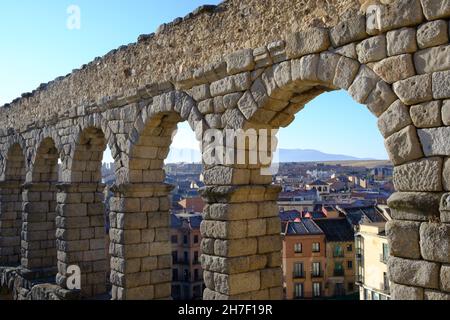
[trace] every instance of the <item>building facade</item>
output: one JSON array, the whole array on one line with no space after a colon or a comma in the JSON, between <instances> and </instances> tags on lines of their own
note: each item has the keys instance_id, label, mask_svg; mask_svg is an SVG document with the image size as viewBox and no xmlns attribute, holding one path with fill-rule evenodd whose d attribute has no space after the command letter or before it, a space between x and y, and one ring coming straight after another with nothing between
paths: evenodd
<instances>
[{"instance_id":1,"label":"building facade","mask_svg":"<svg viewBox=\"0 0 450 320\"><path fill-rule=\"evenodd\" d=\"M324 270L326 263L325 236L321 229L310 219L303 218L296 222L288 222L282 223L283 247L283 273L285 298L289 300L296 299L302 299L323 298L325 278Z\"/></svg>"},{"instance_id":2,"label":"building facade","mask_svg":"<svg viewBox=\"0 0 450 320\"><path fill-rule=\"evenodd\" d=\"M202 298L202 293L204 288L203 281L203 276L200 258L200 247L201 241L200 224L202 219L200 214L171 214L171 232L172 254L173 267L172 270L172 298L175 300L198 300Z\"/></svg>"},{"instance_id":3,"label":"building facade","mask_svg":"<svg viewBox=\"0 0 450 320\"><path fill-rule=\"evenodd\" d=\"M356 265L357 271L356 282L359 288L360 300L390 300L390 282L388 276L388 268L387 264L389 256L389 246L385 231L385 223L367 223L360 225L359 231L356 235Z\"/></svg>"}]
</instances>

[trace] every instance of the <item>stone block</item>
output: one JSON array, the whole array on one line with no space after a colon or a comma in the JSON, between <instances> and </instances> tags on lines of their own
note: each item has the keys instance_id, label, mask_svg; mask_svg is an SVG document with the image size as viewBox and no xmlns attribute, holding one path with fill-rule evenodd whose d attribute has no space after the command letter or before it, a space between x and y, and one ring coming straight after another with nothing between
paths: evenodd
<instances>
[{"instance_id":1,"label":"stone block","mask_svg":"<svg viewBox=\"0 0 450 320\"><path fill-rule=\"evenodd\" d=\"M383 81L379 81L374 90L370 94L367 99L366 103L365 103L371 113L378 117L389 108L389 106L397 100L397 96L395 94L392 90L390 85L387 84Z\"/></svg>"},{"instance_id":2,"label":"stone block","mask_svg":"<svg viewBox=\"0 0 450 320\"><path fill-rule=\"evenodd\" d=\"M418 50L416 38L416 28L403 28L397 30L389 31L386 36L387 38L387 48L388 56L393 56L401 54L409 53L413 53Z\"/></svg>"},{"instance_id":3,"label":"stone block","mask_svg":"<svg viewBox=\"0 0 450 320\"><path fill-rule=\"evenodd\" d=\"M422 22L424 18L419 0L397 0L385 5L380 5L370 6L366 14L366 29L368 34L373 34L382 33L391 30L398 29L403 27L414 26Z\"/></svg>"},{"instance_id":4,"label":"stone block","mask_svg":"<svg viewBox=\"0 0 450 320\"><path fill-rule=\"evenodd\" d=\"M328 52L320 53L320 57L318 65L318 69L317 73L318 75L318 79L324 83L332 85L336 72L336 68L341 56L338 55L333 53Z\"/></svg>"},{"instance_id":5,"label":"stone block","mask_svg":"<svg viewBox=\"0 0 450 320\"><path fill-rule=\"evenodd\" d=\"M215 240L214 245L214 254L218 256L227 257L235 257L242 256L253 255L257 253L257 246L258 244L256 238L242 238L244 239L224 240Z\"/></svg>"},{"instance_id":6,"label":"stone block","mask_svg":"<svg viewBox=\"0 0 450 320\"><path fill-rule=\"evenodd\" d=\"M444 161L443 168L443 187L445 191L450 191L450 158L446 158Z\"/></svg>"},{"instance_id":7,"label":"stone block","mask_svg":"<svg viewBox=\"0 0 450 320\"><path fill-rule=\"evenodd\" d=\"M433 95L434 99L446 99L450 98L450 71L444 71L442 72L437 72L432 75L432 77Z\"/></svg>"},{"instance_id":8,"label":"stone block","mask_svg":"<svg viewBox=\"0 0 450 320\"><path fill-rule=\"evenodd\" d=\"M223 294L232 295L244 293L259 290L261 284L259 271L254 271L256 272L252 272L230 275L228 275L217 273L214 274L214 278L215 290Z\"/></svg>"},{"instance_id":9,"label":"stone block","mask_svg":"<svg viewBox=\"0 0 450 320\"><path fill-rule=\"evenodd\" d=\"M271 269L267 269L261 270L260 274L261 278L261 289L263 289L282 286L283 282L283 276L281 268L273 268Z\"/></svg>"},{"instance_id":10,"label":"stone block","mask_svg":"<svg viewBox=\"0 0 450 320\"><path fill-rule=\"evenodd\" d=\"M404 220L425 221L439 217L440 211L441 193L419 192L395 192L388 200L388 205L392 210L392 215L394 219Z\"/></svg>"},{"instance_id":11,"label":"stone block","mask_svg":"<svg viewBox=\"0 0 450 320\"><path fill-rule=\"evenodd\" d=\"M332 52L336 53L344 57L351 58L349 59L357 60L356 45L355 43L351 43L349 44L332 50Z\"/></svg>"},{"instance_id":12,"label":"stone block","mask_svg":"<svg viewBox=\"0 0 450 320\"><path fill-rule=\"evenodd\" d=\"M353 42L363 39L367 37L366 28L366 21L365 16L359 15L346 20L342 21L330 30L330 37L332 45L336 48L347 44Z\"/></svg>"},{"instance_id":13,"label":"stone block","mask_svg":"<svg viewBox=\"0 0 450 320\"><path fill-rule=\"evenodd\" d=\"M440 266L439 264L421 260L412 260L395 257L390 257L388 261L388 271L390 280L396 283L411 286L417 286L427 288L435 289L439 288L439 278Z\"/></svg>"},{"instance_id":14,"label":"stone block","mask_svg":"<svg viewBox=\"0 0 450 320\"><path fill-rule=\"evenodd\" d=\"M450 0L421 0L422 5L424 14L425 16L428 20L433 20L443 18L450 17Z\"/></svg>"},{"instance_id":15,"label":"stone block","mask_svg":"<svg viewBox=\"0 0 450 320\"><path fill-rule=\"evenodd\" d=\"M414 61L417 74L425 74L434 72L447 70L450 69L450 45L442 45L442 46L430 48L418 51L414 55Z\"/></svg>"},{"instance_id":16,"label":"stone block","mask_svg":"<svg viewBox=\"0 0 450 320\"><path fill-rule=\"evenodd\" d=\"M394 177L393 179L396 190L401 191L434 192L439 192L443 191L442 186L442 158L427 158L416 161L413 161L403 165L397 166L394 169Z\"/></svg>"},{"instance_id":17,"label":"stone block","mask_svg":"<svg viewBox=\"0 0 450 320\"><path fill-rule=\"evenodd\" d=\"M424 297L425 300L431 300L446 301L450 301L450 294L447 294L439 291L431 290L425 290Z\"/></svg>"},{"instance_id":18,"label":"stone block","mask_svg":"<svg viewBox=\"0 0 450 320\"><path fill-rule=\"evenodd\" d=\"M422 288L402 285L394 283L391 283L390 291L391 295L391 300L397 301L398 300L424 300L424 289Z\"/></svg>"},{"instance_id":19,"label":"stone block","mask_svg":"<svg viewBox=\"0 0 450 320\"><path fill-rule=\"evenodd\" d=\"M371 69L365 66L362 66L359 71L353 83L348 90L349 94L359 103L364 104L372 91L373 91L380 79Z\"/></svg>"},{"instance_id":20,"label":"stone block","mask_svg":"<svg viewBox=\"0 0 450 320\"><path fill-rule=\"evenodd\" d=\"M333 81L333 85L339 88L347 90L353 82L358 72L360 65L358 61L345 57L341 57L338 63L337 63L335 75Z\"/></svg>"},{"instance_id":21,"label":"stone block","mask_svg":"<svg viewBox=\"0 0 450 320\"><path fill-rule=\"evenodd\" d=\"M400 165L406 162L422 158L423 154L421 146L414 126L408 126L400 131L393 134L385 140L385 145L391 160L395 165Z\"/></svg>"},{"instance_id":22,"label":"stone block","mask_svg":"<svg viewBox=\"0 0 450 320\"><path fill-rule=\"evenodd\" d=\"M433 47L445 44L447 44L449 40L448 30L448 26L447 21L441 20L434 21L428 22L420 26L417 30L417 41L420 49L424 49L426 48Z\"/></svg>"},{"instance_id":23,"label":"stone block","mask_svg":"<svg viewBox=\"0 0 450 320\"><path fill-rule=\"evenodd\" d=\"M431 261L445 263L450 263L450 225L442 223L422 223L420 230L420 240L421 252L424 259Z\"/></svg>"},{"instance_id":24,"label":"stone block","mask_svg":"<svg viewBox=\"0 0 450 320\"><path fill-rule=\"evenodd\" d=\"M416 76L394 83L393 86L394 91L404 104L411 105L432 100L433 96L432 89L432 82L431 75L424 75L420 76Z\"/></svg>"},{"instance_id":25,"label":"stone block","mask_svg":"<svg viewBox=\"0 0 450 320\"><path fill-rule=\"evenodd\" d=\"M450 100L445 100L442 104L442 121L444 125L449 126L450 126Z\"/></svg>"},{"instance_id":26,"label":"stone block","mask_svg":"<svg viewBox=\"0 0 450 320\"><path fill-rule=\"evenodd\" d=\"M420 259L421 255L419 241L420 241L419 234L420 223L418 222L401 221L395 220L390 220L386 225L386 234L388 238L389 242L389 246L391 255L397 257L415 259Z\"/></svg>"},{"instance_id":27,"label":"stone block","mask_svg":"<svg viewBox=\"0 0 450 320\"><path fill-rule=\"evenodd\" d=\"M226 221L253 219L258 216L258 207L256 203L244 203L242 204L211 204L205 212L205 219L208 220L208 219Z\"/></svg>"},{"instance_id":28,"label":"stone block","mask_svg":"<svg viewBox=\"0 0 450 320\"><path fill-rule=\"evenodd\" d=\"M395 82L409 78L415 76L415 70L412 55L408 54L401 55L390 57L382 60L374 65L374 71L386 82L391 84Z\"/></svg>"},{"instance_id":29,"label":"stone block","mask_svg":"<svg viewBox=\"0 0 450 320\"><path fill-rule=\"evenodd\" d=\"M280 251L282 250L282 244L281 237L278 235L274 236L258 237L258 253L261 254Z\"/></svg>"},{"instance_id":30,"label":"stone block","mask_svg":"<svg viewBox=\"0 0 450 320\"><path fill-rule=\"evenodd\" d=\"M361 63L366 64L372 62L379 61L387 57L387 48L386 37L383 35L372 37L367 39L358 44L356 48L358 56L358 59Z\"/></svg>"},{"instance_id":31,"label":"stone block","mask_svg":"<svg viewBox=\"0 0 450 320\"><path fill-rule=\"evenodd\" d=\"M448 139L450 132L450 127L439 127L441 128L419 129L418 134L421 143L423 147L424 154L428 157L435 156L443 156L450 155L450 139Z\"/></svg>"},{"instance_id":32,"label":"stone block","mask_svg":"<svg viewBox=\"0 0 450 320\"><path fill-rule=\"evenodd\" d=\"M411 117L414 124L417 128L427 128L438 127L442 125L441 116L441 101L432 101L432 102L420 104L419 105L411 106L410 111Z\"/></svg>"},{"instance_id":33,"label":"stone block","mask_svg":"<svg viewBox=\"0 0 450 320\"><path fill-rule=\"evenodd\" d=\"M230 239L241 239L247 237L247 224L246 220L240 221L228 221L230 222L205 220L201 225L201 229L202 235L208 238L223 239L223 240Z\"/></svg>"},{"instance_id":34,"label":"stone block","mask_svg":"<svg viewBox=\"0 0 450 320\"><path fill-rule=\"evenodd\" d=\"M443 291L450 292L450 265L442 265L440 275L440 287Z\"/></svg>"},{"instance_id":35,"label":"stone block","mask_svg":"<svg viewBox=\"0 0 450 320\"><path fill-rule=\"evenodd\" d=\"M397 100L379 117L378 122L378 127L384 138L388 137L394 133L399 131L412 123L408 108L399 100Z\"/></svg>"},{"instance_id":36,"label":"stone block","mask_svg":"<svg viewBox=\"0 0 450 320\"><path fill-rule=\"evenodd\" d=\"M224 57L227 64L227 70L228 74L234 74L239 73L244 71L248 71L253 69L255 64L253 56L253 49L244 49L232 53Z\"/></svg>"},{"instance_id":37,"label":"stone block","mask_svg":"<svg viewBox=\"0 0 450 320\"><path fill-rule=\"evenodd\" d=\"M322 28L312 28L312 29L297 33L289 34L286 39L286 54L289 59L296 58L313 53L316 53L327 50L330 45L330 41L328 31Z\"/></svg>"}]
</instances>

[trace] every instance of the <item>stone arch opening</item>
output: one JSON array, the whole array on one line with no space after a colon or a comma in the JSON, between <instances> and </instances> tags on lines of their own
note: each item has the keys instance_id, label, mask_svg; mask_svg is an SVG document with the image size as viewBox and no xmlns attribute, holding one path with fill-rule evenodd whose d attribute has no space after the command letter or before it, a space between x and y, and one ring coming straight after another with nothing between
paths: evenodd
<instances>
[{"instance_id":1,"label":"stone arch opening","mask_svg":"<svg viewBox=\"0 0 450 320\"><path fill-rule=\"evenodd\" d=\"M308 235L301 233L297 237L293 229L282 230L283 248L283 266L284 298L289 300L298 299L361 299L367 291L373 293L373 299L384 300L389 299L390 282L387 276L387 256L383 250L388 242L384 234L387 223L391 218L385 209L386 201L394 191L379 180L369 175L370 169L375 163L371 161L348 162L335 161L341 165L337 167L335 162L315 160L316 164L304 163L300 165L280 164L276 176L281 179L286 175L293 178L302 176L304 180L295 187L287 190L283 186L293 186L289 179L274 182L282 187L282 193L278 203L282 225L291 227L316 226L322 230L321 235ZM366 154L372 151L363 144L379 149L384 147L384 140L377 126L376 118L362 105L354 103L347 91L325 92L306 103L296 114L296 119L285 128L280 129L278 136L278 143L283 145L286 129L292 136L297 130L298 145L291 141L288 148L322 149L309 143L303 148L301 140L319 136L315 141L323 147L333 148L333 142L340 146L339 150L320 150L328 153L352 155L367 158L378 158ZM339 241L330 236L330 227L338 229L341 238ZM346 129L345 126L354 126L357 119L364 119L363 124L356 129ZM311 248L313 242L321 244L318 253L311 253ZM303 244L302 254L295 253L296 244ZM345 132L349 140L339 140L340 134ZM345 118L335 114L334 108L345 114ZM347 143L360 146L360 150L351 146L346 148ZM350 136L349 131L358 134L357 138ZM364 239L371 244L363 248ZM379 161L378 166L390 166ZM332 179L332 172L339 173ZM330 143L323 141L321 137L326 138ZM372 121L368 121L366 117L373 117ZM306 198L310 201L301 201L302 197ZM298 130L306 125L308 129ZM355 236L362 240L355 242ZM343 150L353 150L354 154ZM376 153L385 155L383 151ZM388 181L392 182L392 176Z\"/></svg>"},{"instance_id":2,"label":"stone arch opening","mask_svg":"<svg viewBox=\"0 0 450 320\"><path fill-rule=\"evenodd\" d=\"M6 159L5 174L5 178L0 187L2 200L0 210L0 262L5 265L18 265L20 262L20 242L22 222L22 194L21 196L22 185L25 180L25 158L24 151L19 143L14 143L8 150Z\"/></svg>"},{"instance_id":3,"label":"stone arch opening","mask_svg":"<svg viewBox=\"0 0 450 320\"><path fill-rule=\"evenodd\" d=\"M33 272L38 276L44 278L56 275L57 258L56 241L56 216L57 194L57 184L59 181L59 153L54 141L52 138L44 138L40 143L37 148L33 164L31 170L31 180L24 185L23 192L23 215L21 251L21 266L26 269Z\"/></svg>"},{"instance_id":4,"label":"stone arch opening","mask_svg":"<svg viewBox=\"0 0 450 320\"><path fill-rule=\"evenodd\" d=\"M122 175L126 177L122 183L117 183L113 189L114 195L111 201L111 243L112 265L111 278L113 286L112 293L113 299L165 299L171 297L172 263L172 248L170 230L170 218L171 200L170 193L174 187L166 183L166 177L164 162L170 152L170 148L178 123L188 119L192 127L195 123L199 121L199 113L192 100L186 95L179 92L171 92L153 98L150 104L143 109L136 123L131 138L132 143L129 147L127 161Z\"/></svg>"},{"instance_id":5,"label":"stone arch opening","mask_svg":"<svg viewBox=\"0 0 450 320\"><path fill-rule=\"evenodd\" d=\"M102 161L107 145L107 139L101 128L94 126L87 126L79 134L73 148L73 152L63 165L63 176L68 180L58 185L57 203L56 232L57 258L58 273L56 278L57 284L66 289L75 289L80 290L82 297L90 298L104 295L108 295L109 287L108 273L109 269L107 244L108 244L107 230L110 223L106 214L105 199L108 199L108 189L102 178ZM80 284L80 289L75 286L70 272L75 265L81 271Z\"/></svg>"}]
</instances>

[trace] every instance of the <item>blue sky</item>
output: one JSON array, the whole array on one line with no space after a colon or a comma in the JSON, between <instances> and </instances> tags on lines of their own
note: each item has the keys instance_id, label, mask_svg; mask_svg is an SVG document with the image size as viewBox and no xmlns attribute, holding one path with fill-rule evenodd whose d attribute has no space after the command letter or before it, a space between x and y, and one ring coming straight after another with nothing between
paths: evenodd
<instances>
[{"instance_id":1,"label":"blue sky","mask_svg":"<svg viewBox=\"0 0 450 320\"><path fill-rule=\"evenodd\" d=\"M0 54L0 106L25 92L31 91L43 83L65 74L121 45L136 41L138 35L154 32L161 23L172 21L176 17L183 16L203 4L218 4L219 0L166 0L162 1L144 0L67 0L23 0L19 1L2 0L0 6L0 39L2 46ZM359 157L383 159L387 158L382 139L376 125L376 120L365 107L355 103L346 92L326 93L317 98L298 114L295 122L279 133L280 148L290 148L315 149L329 153L345 154ZM173 147L196 147L196 143L187 124L181 124ZM67 10L70 5L77 5L81 11L81 30L68 30L67 25L68 15Z\"/></svg>"}]
</instances>

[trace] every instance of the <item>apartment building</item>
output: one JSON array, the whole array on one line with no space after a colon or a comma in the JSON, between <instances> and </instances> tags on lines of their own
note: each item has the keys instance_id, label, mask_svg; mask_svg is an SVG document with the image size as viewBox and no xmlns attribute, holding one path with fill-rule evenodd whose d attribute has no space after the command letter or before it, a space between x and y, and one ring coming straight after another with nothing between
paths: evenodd
<instances>
[{"instance_id":1,"label":"apartment building","mask_svg":"<svg viewBox=\"0 0 450 320\"><path fill-rule=\"evenodd\" d=\"M201 214L171 214L171 236L173 264L172 277L172 298L175 300L198 300L202 298L202 293L204 289L202 269L200 259L201 250L200 246L201 240L200 226L202 219Z\"/></svg>"},{"instance_id":2,"label":"apartment building","mask_svg":"<svg viewBox=\"0 0 450 320\"><path fill-rule=\"evenodd\" d=\"M358 292L355 282L355 257L354 232L352 227L345 218L329 218L327 219L317 219L315 222L325 234L326 244L326 258L325 281L324 295L327 297L342 298L351 296Z\"/></svg>"},{"instance_id":3,"label":"apartment building","mask_svg":"<svg viewBox=\"0 0 450 320\"><path fill-rule=\"evenodd\" d=\"M357 269L356 282L359 287L360 296L360 300L390 300L390 282L388 278L387 262L389 255L388 241L385 232L385 221L378 223L365 223L360 225L359 231L356 235L356 267Z\"/></svg>"},{"instance_id":4,"label":"apartment building","mask_svg":"<svg viewBox=\"0 0 450 320\"><path fill-rule=\"evenodd\" d=\"M283 270L285 298L289 300L296 299L304 299L323 298L325 278L324 271L326 263L326 252L325 235L323 232L312 219L302 218L296 221L282 222L283 250Z\"/></svg>"}]
</instances>

